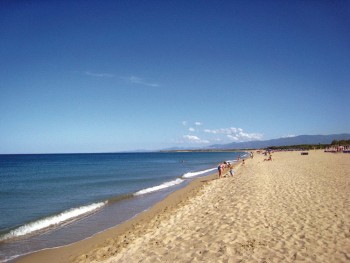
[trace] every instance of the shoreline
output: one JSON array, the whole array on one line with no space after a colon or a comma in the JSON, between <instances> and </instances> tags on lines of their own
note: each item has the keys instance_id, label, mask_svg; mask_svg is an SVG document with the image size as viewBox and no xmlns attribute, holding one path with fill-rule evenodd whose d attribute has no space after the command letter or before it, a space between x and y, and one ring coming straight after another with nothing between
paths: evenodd
<instances>
[{"instance_id":1,"label":"shoreline","mask_svg":"<svg viewBox=\"0 0 350 263\"><path fill-rule=\"evenodd\" d=\"M50 261L51 263L68 262L76 261L76 258L83 254L96 249L100 246L105 244L106 240L110 240L117 237L121 238L130 232L135 230L135 226L144 225L148 223L158 215L163 213L167 213L181 205L194 196L204 185L213 180L217 179L218 172L201 177L195 178L185 186L171 193L163 199L153 205L148 209L138 214L126 221L103 231L97 233L92 236L76 242L66 245L52 248L48 248L20 256L10 261L11 262L21 262L25 263L46 262ZM240 166L240 162L234 164L235 171ZM124 241L120 241L120 243L125 243ZM224 172L228 173L228 169Z\"/></svg>"},{"instance_id":2,"label":"shoreline","mask_svg":"<svg viewBox=\"0 0 350 263\"><path fill-rule=\"evenodd\" d=\"M121 225L91 238L66 247L38 252L18 260L18 262L99 262L111 263L118 262L270 262L349 262L350 258L350 156L346 154L331 154L318 150L311 150L308 155L301 155L301 151L285 152L276 152L272 154L272 161L267 161L266 156L255 152L254 159L247 158L244 165L240 161L235 168L235 176L216 180L217 174L196 179L186 187L175 192L145 212Z\"/></svg>"},{"instance_id":3,"label":"shoreline","mask_svg":"<svg viewBox=\"0 0 350 263\"><path fill-rule=\"evenodd\" d=\"M2 205L5 213L2 218L1 226L14 225L13 229L1 227L7 230L2 232L0 246L0 262L10 262L17 258L45 249L64 246L85 239L128 220L153 206L172 192L184 187L195 178L202 177L215 172L218 160L234 160L245 153L230 153L205 153L149 154L145 153L134 155L117 154L109 156L97 154L60 157L46 155L40 158L40 163L51 163L39 181L27 179L35 178L35 174L40 171L40 166L36 169L32 169L28 176L13 176L19 184L23 180L29 180L25 187L32 190L33 198L26 198L20 193L13 192L11 196L6 196ZM25 167L35 164L37 157L27 156L5 159L5 161L16 161L11 165L19 170L18 175L27 173ZM102 208L92 212L86 212L86 208L96 202L109 202ZM60 177L53 185L50 174L69 174L73 168L75 172L70 176ZM51 192L56 194L50 199L46 201L44 197ZM32 219L30 215L35 214L37 210L41 211L41 215ZM12 196L17 196L23 202L14 202ZM58 223L63 213L65 219L72 218ZM16 214L6 212L18 210L22 213ZM12 185L6 184L3 189L10 189ZM67 185L67 189L59 188L60 184ZM45 192L33 191L36 189L45 189ZM85 187L75 187L76 184L83 184ZM76 216L79 212L83 212L82 216ZM15 209L21 205L24 209ZM130 193L130 198L123 198ZM130 164L135 167L129 170ZM89 165L81 165L81 161ZM46 177L51 179L45 181ZM20 165L24 161L25 165ZM11 179L11 174L7 177Z\"/></svg>"}]
</instances>

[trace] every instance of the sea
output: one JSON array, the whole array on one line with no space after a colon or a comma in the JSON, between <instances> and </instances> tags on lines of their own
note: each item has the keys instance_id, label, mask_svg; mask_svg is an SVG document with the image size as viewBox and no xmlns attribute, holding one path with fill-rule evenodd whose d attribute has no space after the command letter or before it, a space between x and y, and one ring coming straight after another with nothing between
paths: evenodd
<instances>
[{"instance_id":1,"label":"sea","mask_svg":"<svg viewBox=\"0 0 350 263\"><path fill-rule=\"evenodd\" d=\"M19 256L48 248L64 246L87 238L130 219L148 209L171 193L185 186L195 178L215 173L220 162L226 161L235 162L239 156L245 158L246 152L146 152L144 153L108 153L86 154L40 154L0 155L0 262L11 262Z\"/></svg>"}]
</instances>

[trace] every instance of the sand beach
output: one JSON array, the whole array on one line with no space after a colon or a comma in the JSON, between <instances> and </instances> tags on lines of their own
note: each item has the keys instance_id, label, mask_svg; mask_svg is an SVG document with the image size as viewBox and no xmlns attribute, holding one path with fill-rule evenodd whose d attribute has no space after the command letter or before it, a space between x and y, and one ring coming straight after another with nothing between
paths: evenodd
<instances>
[{"instance_id":1,"label":"sand beach","mask_svg":"<svg viewBox=\"0 0 350 263\"><path fill-rule=\"evenodd\" d=\"M19 259L18 262L231 262L350 262L350 154L341 153L335 154L317 150L303 156L299 151L291 152L277 152L272 154L272 161L264 161L266 156L255 153L254 157L236 165L234 177L218 179L216 175L198 179L185 188L174 193L147 211L121 225L82 241L62 248L44 250Z\"/></svg>"}]
</instances>

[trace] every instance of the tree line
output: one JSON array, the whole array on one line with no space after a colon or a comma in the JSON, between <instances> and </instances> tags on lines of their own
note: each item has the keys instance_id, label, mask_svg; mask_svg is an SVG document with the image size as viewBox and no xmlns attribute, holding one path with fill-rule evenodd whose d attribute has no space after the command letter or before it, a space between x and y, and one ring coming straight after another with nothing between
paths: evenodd
<instances>
[{"instance_id":1,"label":"tree line","mask_svg":"<svg viewBox=\"0 0 350 263\"><path fill-rule=\"evenodd\" d=\"M300 145L279 146L274 146L268 147L268 149L273 150L306 150L321 149L325 149L331 145L328 144L302 144Z\"/></svg>"},{"instance_id":2,"label":"tree line","mask_svg":"<svg viewBox=\"0 0 350 263\"><path fill-rule=\"evenodd\" d=\"M321 149L325 149L329 147L336 146L346 146L350 145L350 140L334 140L330 143L332 144L304 144L298 145L280 146L275 146L267 147L268 149L275 150L304 150Z\"/></svg>"},{"instance_id":3,"label":"tree line","mask_svg":"<svg viewBox=\"0 0 350 263\"><path fill-rule=\"evenodd\" d=\"M331 144L331 146L343 146L350 145L350 140L333 140Z\"/></svg>"}]
</instances>

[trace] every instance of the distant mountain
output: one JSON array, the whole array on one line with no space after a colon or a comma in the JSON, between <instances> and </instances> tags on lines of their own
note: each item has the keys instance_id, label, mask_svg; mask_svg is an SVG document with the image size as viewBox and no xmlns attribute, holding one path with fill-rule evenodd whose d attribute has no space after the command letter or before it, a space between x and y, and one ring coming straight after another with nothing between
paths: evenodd
<instances>
[{"instance_id":1,"label":"distant mountain","mask_svg":"<svg viewBox=\"0 0 350 263\"><path fill-rule=\"evenodd\" d=\"M207 147L209 149L250 149L265 148L275 146L287 146L291 145L312 144L330 144L334 140L346 140L350 139L350 134L334 134L330 135L301 135L293 137L289 137L262 141L255 141L232 143L222 145L218 144Z\"/></svg>"}]
</instances>

